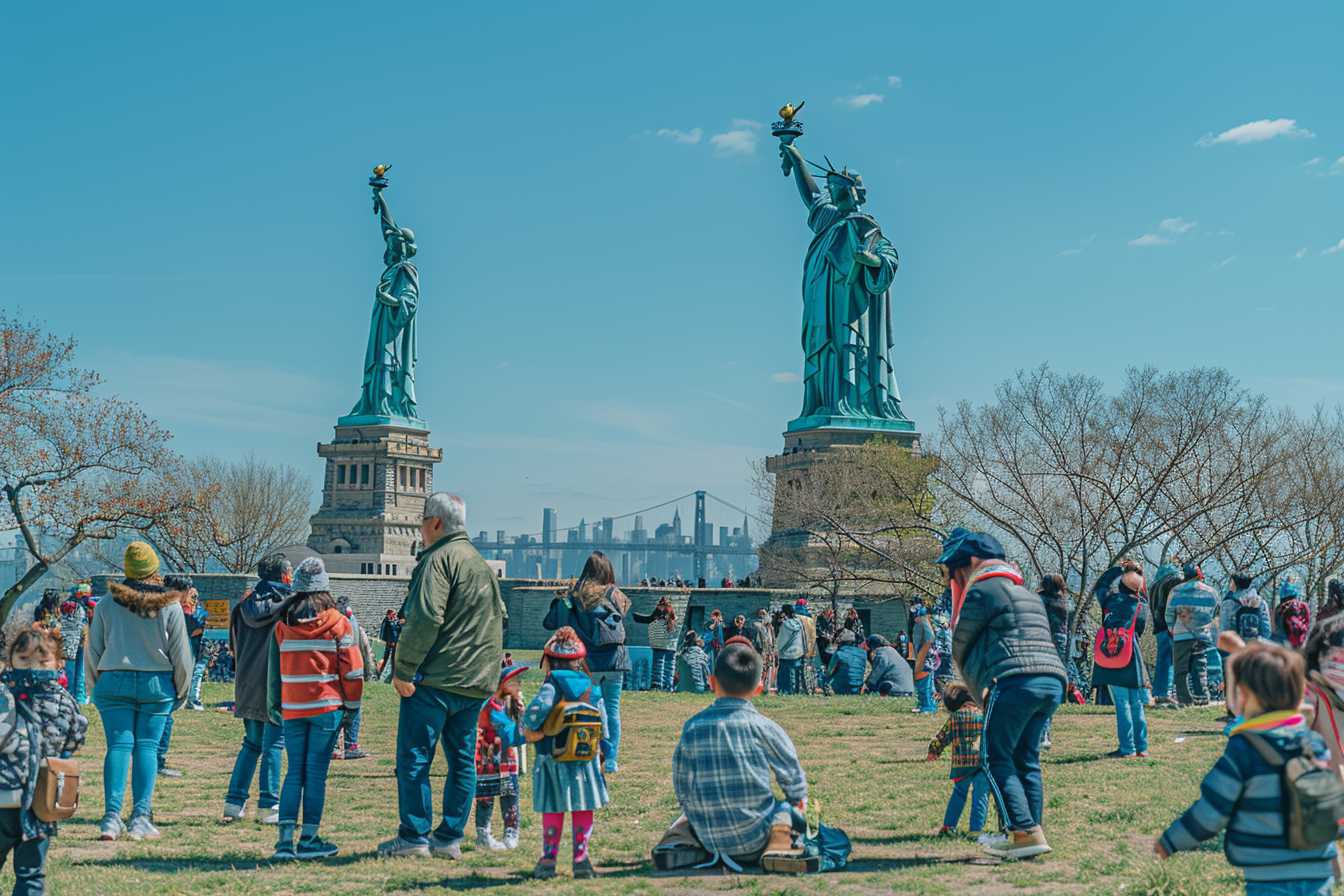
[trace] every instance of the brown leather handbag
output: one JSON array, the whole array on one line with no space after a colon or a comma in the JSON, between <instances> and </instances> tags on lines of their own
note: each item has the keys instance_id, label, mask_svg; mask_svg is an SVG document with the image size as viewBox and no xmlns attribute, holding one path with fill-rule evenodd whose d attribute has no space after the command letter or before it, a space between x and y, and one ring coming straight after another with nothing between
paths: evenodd
<instances>
[{"instance_id":1,"label":"brown leather handbag","mask_svg":"<svg viewBox=\"0 0 1344 896\"><path fill-rule=\"evenodd\" d=\"M40 821L47 822L59 822L73 817L78 810L80 774L76 760L51 757L42 760L32 805L32 809Z\"/></svg>"}]
</instances>

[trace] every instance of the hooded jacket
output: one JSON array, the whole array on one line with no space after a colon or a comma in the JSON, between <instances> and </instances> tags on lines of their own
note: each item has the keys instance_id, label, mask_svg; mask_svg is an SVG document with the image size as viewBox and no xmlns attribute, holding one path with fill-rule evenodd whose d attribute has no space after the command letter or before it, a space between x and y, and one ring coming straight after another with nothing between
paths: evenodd
<instances>
[{"instance_id":1,"label":"hooded jacket","mask_svg":"<svg viewBox=\"0 0 1344 896\"><path fill-rule=\"evenodd\" d=\"M678 656L677 669L677 690L682 692L703 693L709 690L709 679L711 672L708 657L704 650L696 644L683 649Z\"/></svg>"},{"instance_id":2,"label":"hooded jacket","mask_svg":"<svg viewBox=\"0 0 1344 896\"><path fill-rule=\"evenodd\" d=\"M109 671L172 672L178 704L185 702L194 665L184 616L180 603L183 593L144 582L111 582L108 587L109 596L101 601L90 628L88 644L88 672L91 682L95 684L102 673Z\"/></svg>"},{"instance_id":3,"label":"hooded jacket","mask_svg":"<svg viewBox=\"0 0 1344 896\"><path fill-rule=\"evenodd\" d=\"M989 575L973 579L963 598L953 634L953 659L976 702L999 680L1013 676L1039 674L1058 678L1063 686L1067 684L1067 674L1055 648L1047 615L1039 595L1023 587L1021 576L1012 565L999 563ZM983 566L976 576L988 572Z\"/></svg>"},{"instance_id":4,"label":"hooded jacket","mask_svg":"<svg viewBox=\"0 0 1344 896\"><path fill-rule=\"evenodd\" d=\"M338 610L329 607L315 618L290 625L282 620L276 623L268 657L268 710L271 720L304 718L344 709L358 710L362 696L364 664L351 622Z\"/></svg>"},{"instance_id":5,"label":"hooded jacket","mask_svg":"<svg viewBox=\"0 0 1344 896\"><path fill-rule=\"evenodd\" d=\"M235 715L242 719L266 722L270 720L268 711L269 651L275 625L296 598L289 585L280 582L262 581L232 609L230 616L230 645L235 661Z\"/></svg>"},{"instance_id":6,"label":"hooded jacket","mask_svg":"<svg viewBox=\"0 0 1344 896\"><path fill-rule=\"evenodd\" d=\"M868 658L865 650L849 642L838 647L832 655L826 671L830 685L834 692L839 695L859 694L864 684Z\"/></svg>"},{"instance_id":7,"label":"hooded jacket","mask_svg":"<svg viewBox=\"0 0 1344 896\"><path fill-rule=\"evenodd\" d=\"M786 617L781 620L780 627L776 637L776 649L781 660L796 660L802 658L806 652L806 638L802 622L796 617Z\"/></svg>"},{"instance_id":8,"label":"hooded jacket","mask_svg":"<svg viewBox=\"0 0 1344 896\"><path fill-rule=\"evenodd\" d=\"M48 670L26 670L10 669L1 674L0 701L0 805L32 807L41 760L54 757L68 758L85 743L88 723L69 692L57 682L55 674ZM56 824L42 822L30 811L24 811L20 819L24 840L55 832Z\"/></svg>"},{"instance_id":9,"label":"hooded jacket","mask_svg":"<svg viewBox=\"0 0 1344 896\"><path fill-rule=\"evenodd\" d=\"M1236 591L1224 598L1220 605L1219 622L1220 631L1237 631L1237 616L1240 609L1245 608L1247 612L1254 612L1258 617L1258 638L1269 640L1271 633L1270 615L1267 602L1260 596L1255 588L1252 587L1241 591Z\"/></svg>"}]
</instances>

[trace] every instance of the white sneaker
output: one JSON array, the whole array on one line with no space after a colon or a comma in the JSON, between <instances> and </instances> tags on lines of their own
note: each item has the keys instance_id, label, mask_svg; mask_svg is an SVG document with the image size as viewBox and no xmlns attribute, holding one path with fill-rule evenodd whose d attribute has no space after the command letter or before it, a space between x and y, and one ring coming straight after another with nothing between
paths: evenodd
<instances>
[{"instance_id":1,"label":"white sneaker","mask_svg":"<svg viewBox=\"0 0 1344 896\"><path fill-rule=\"evenodd\" d=\"M149 839L158 839L162 836L158 828L153 824L148 816L137 816L132 818L127 828L127 836L134 841L139 841Z\"/></svg>"},{"instance_id":2,"label":"white sneaker","mask_svg":"<svg viewBox=\"0 0 1344 896\"><path fill-rule=\"evenodd\" d=\"M519 833L517 829L506 829L503 844L505 849L509 850L516 849L519 844Z\"/></svg>"},{"instance_id":3,"label":"white sneaker","mask_svg":"<svg viewBox=\"0 0 1344 896\"><path fill-rule=\"evenodd\" d=\"M1047 751L1051 749L1052 745L1050 738L1046 737L1041 741L1040 746L1040 750Z\"/></svg>"},{"instance_id":4,"label":"white sneaker","mask_svg":"<svg viewBox=\"0 0 1344 896\"><path fill-rule=\"evenodd\" d=\"M1052 851L1045 838L1043 831L1038 830L1031 832L1018 832L1012 833L1007 841L1000 844L987 845L984 848L987 853L1004 859L1013 860L1025 859L1047 854Z\"/></svg>"},{"instance_id":5,"label":"white sneaker","mask_svg":"<svg viewBox=\"0 0 1344 896\"><path fill-rule=\"evenodd\" d=\"M506 849L505 844L497 840L493 837L489 828L478 828L476 832L475 845L479 848L492 851L498 851Z\"/></svg>"},{"instance_id":6,"label":"white sneaker","mask_svg":"<svg viewBox=\"0 0 1344 896\"><path fill-rule=\"evenodd\" d=\"M278 806L268 810L259 810L259 812L268 812L264 816L258 813L257 821L259 824L272 825L279 825L279 815Z\"/></svg>"},{"instance_id":7,"label":"white sneaker","mask_svg":"<svg viewBox=\"0 0 1344 896\"><path fill-rule=\"evenodd\" d=\"M999 832L1001 833L986 833L982 834L977 838L976 843L981 846L986 848L1003 846L1010 839L1007 833Z\"/></svg>"}]
</instances>

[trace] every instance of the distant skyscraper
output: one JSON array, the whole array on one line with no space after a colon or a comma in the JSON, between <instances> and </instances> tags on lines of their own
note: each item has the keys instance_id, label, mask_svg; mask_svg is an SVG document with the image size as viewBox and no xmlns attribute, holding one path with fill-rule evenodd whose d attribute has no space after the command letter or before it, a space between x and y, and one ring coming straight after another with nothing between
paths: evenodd
<instances>
[{"instance_id":1,"label":"distant skyscraper","mask_svg":"<svg viewBox=\"0 0 1344 896\"><path fill-rule=\"evenodd\" d=\"M547 507L543 509L542 539L543 543L551 543L555 541L558 514L556 509Z\"/></svg>"}]
</instances>

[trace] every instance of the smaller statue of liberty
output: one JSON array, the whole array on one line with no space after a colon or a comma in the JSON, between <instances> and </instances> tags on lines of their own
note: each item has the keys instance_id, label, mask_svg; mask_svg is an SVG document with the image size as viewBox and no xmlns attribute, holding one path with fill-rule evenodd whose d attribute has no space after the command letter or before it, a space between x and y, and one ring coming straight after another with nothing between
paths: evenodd
<instances>
[{"instance_id":1,"label":"smaller statue of liberty","mask_svg":"<svg viewBox=\"0 0 1344 896\"><path fill-rule=\"evenodd\" d=\"M360 398L349 417L389 417L418 422L414 384L414 374L417 352L415 317L418 302L419 282L417 269L410 260L416 253L415 235L410 228L397 227L382 192L389 184L385 175L390 165L377 165L369 182L373 192L373 211L379 215L385 246L383 257L385 268L376 287L364 365L363 381Z\"/></svg>"}]
</instances>

